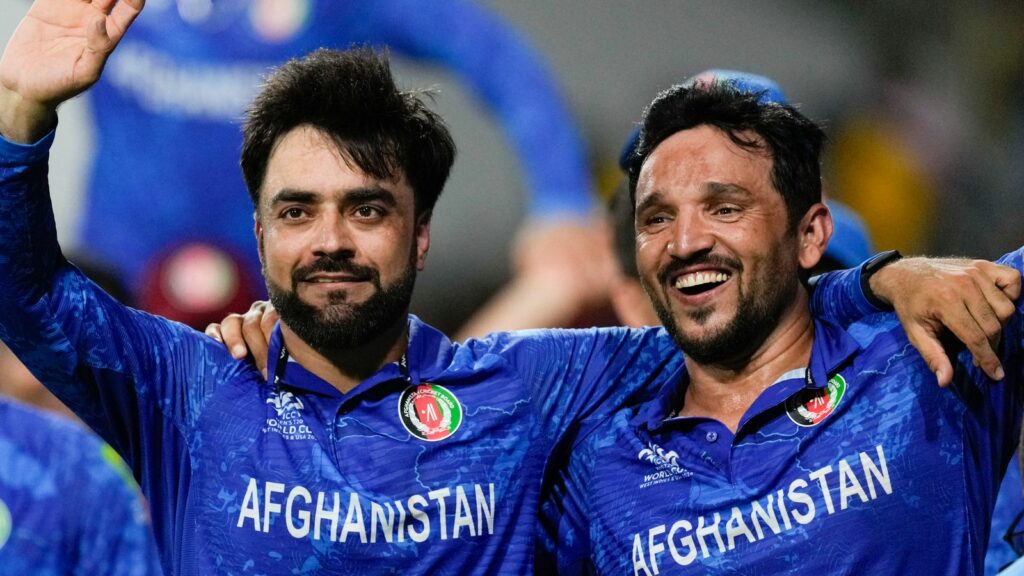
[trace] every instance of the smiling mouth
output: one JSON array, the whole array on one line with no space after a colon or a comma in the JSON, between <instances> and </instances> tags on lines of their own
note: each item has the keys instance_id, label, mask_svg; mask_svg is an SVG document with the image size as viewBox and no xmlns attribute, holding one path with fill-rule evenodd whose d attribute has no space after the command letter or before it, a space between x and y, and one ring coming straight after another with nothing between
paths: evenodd
<instances>
[{"instance_id":1,"label":"smiling mouth","mask_svg":"<svg viewBox=\"0 0 1024 576\"><path fill-rule=\"evenodd\" d=\"M726 282L732 276L729 273L716 271L702 271L682 274L675 279L673 286L685 295L692 296L706 292Z\"/></svg>"}]
</instances>

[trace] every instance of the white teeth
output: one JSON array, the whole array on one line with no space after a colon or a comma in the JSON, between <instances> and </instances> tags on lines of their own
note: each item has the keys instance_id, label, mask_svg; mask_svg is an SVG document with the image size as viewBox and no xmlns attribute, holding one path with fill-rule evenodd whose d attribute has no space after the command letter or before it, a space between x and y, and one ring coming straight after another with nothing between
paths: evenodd
<instances>
[{"instance_id":1,"label":"white teeth","mask_svg":"<svg viewBox=\"0 0 1024 576\"><path fill-rule=\"evenodd\" d=\"M729 277L728 273L720 272L694 272L696 273L685 274L677 277L674 284L676 289L690 288L704 284L715 283L720 283L726 281Z\"/></svg>"}]
</instances>

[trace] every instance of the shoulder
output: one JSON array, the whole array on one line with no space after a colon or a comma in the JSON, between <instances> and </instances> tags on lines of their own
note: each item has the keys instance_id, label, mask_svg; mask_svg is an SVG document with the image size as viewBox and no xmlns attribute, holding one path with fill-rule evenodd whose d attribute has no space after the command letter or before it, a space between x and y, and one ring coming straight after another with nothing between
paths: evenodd
<instances>
[{"instance_id":1,"label":"shoulder","mask_svg":"<svg viewBox=\"0 0 1024 576\"><path fill-rule=\"evenodd\" d=\"M489 354L509 355L550 351L571 350L579 351L598 348L634 350L645 352L651 355L663 355L677 351L676 345L662 328L595 327L583 329L536 329L507 332L496 332L479 339L471 339L458 346L460 353L481 356Z\"/></svg>"}]
</instances>

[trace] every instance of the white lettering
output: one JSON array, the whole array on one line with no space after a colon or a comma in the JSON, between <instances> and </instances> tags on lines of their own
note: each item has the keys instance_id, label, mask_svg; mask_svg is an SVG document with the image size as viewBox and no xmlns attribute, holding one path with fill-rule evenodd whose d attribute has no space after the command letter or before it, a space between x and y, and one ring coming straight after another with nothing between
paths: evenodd
<instances>
[{"instance_id":1,"label":"white lettering","mask_svg":"<svg viewBox=\"0 0 1024 576\"><path fill-rule=\"evenodd\" d=\"M451 493L450 489L446 488L429 491L427 496L436 502L437 501L440 518L440 536L441 540L447 540L447 526L446 505L445 498L449 497Z\"/></svg>"},{"instance_id":2,"label":"white lettering","mask_svg":"<svg viewBox=\"0 0 1024 576\"><path fill-rule=\"evenodd\" d=\"M764 538L764 533L761 526L762 521L767 524L772 531L776 535L780 533L780 527L775 514L775 509L773 505L774 494L768 494L767 499L767 504L764 508L759 501L752 502L752 509L751 516L757 536L758 541Z\"/></svg>"},{"instance_id":3,"label":"white lettering","mask_svg":"<svg viewBox=\"0 0 1024 576\"><path fill-rule=\"evenodd\" d=\"M832 472L832 466L827 466L814 471L809 475L809 479L818 481L828 513L831 514L835 512L829 487L825 475Z\"/></svg>"},{"instance_id":4,"label":"white lettering","mask_svg":"<svg viewBox=\"0 0 1024 576\"><path fill-rule=\"evenodd\" d=\"M242 528L245 518L251 518L254 524L254 528L257 532L261 530L260 524L258 498L258 486L255 478L250 478L239 514L238 521L236 527Z\"/></svg>"},{"instance_id":5,"label":"white lettering","mask_svg":"<svg viewBox=\"0 0 1024 576\"><path fill-rule=\"evenodd\" d=\"M709 535L714 535L716 541L720 552L724 552L725 548L724 542L718 529L720 522L720 515L716 512L714 515L714 522L708 526L704 526L704 516L699 517L696 533L701 549L703 558L707 558L709 554L708 548L705 542L705 537Z\"/></svg>"},{"instance_id":6,"label":"white lettering","mask_svg":"<svg viewBox=\"0 0 1024 576\"><path fill-rule=\"evenodd\" d=\"M307 506L313 501L310 492L305 488L300 485L291 490L287 499L285 512L286 518L286 526L290 535L296 538L304 538L309 534L310 512L304 509L294 514L302 522L298 528L293 521L293 508L295 500L301 497Z\"/></svg>"},{"instance_id":7,"label":"white lettering","mask_svg":"<svg viewBox=\"0 0 1024 576\"><path fill-rule=\"evenodd\" d=\"M281 483L275 482L265 482L263 525L263 532L269 532L270 526L270 520L271 514L277 514L281 512L282 508L281 504L273 501L273 494L283 494L285 486Z\"/></svg>"},{"instance_id":8,"label":"white lettering","mask_svg":"<svg viewBox=\"0 0 1024 576\"><path fill-rule=\"evenodd\" d=\"M728 541L727 549L731 550L735 548L735 541L736 537L742 535L746 537L749 542L755 542L754 537L744 521L742 511L737 507L733 507L731 516L726 525L726 534Z\"/></svg>"},{"instance_id":9,"label":"white lettering","mask_svg":"<svg viewBox=\"0 0 1024 576\"><path fill-rule=\"evenodd\" d=\"M389 503L386 503L382 506L375 502L371 501L371 517L370 542L375 543L377 539L377 526L380 525L385 539L389 543L393 541L394 519L394 511ZM384 515L386 506L387 516Z\"/></svg>"},{"instance_id":10,"label":"white lettering","mask_svg":"<svg viewBox=\"0 0 1024 576\"><path fill-rule=\"evenodd\" d=\"M430 529L430 523L429 516L421 509L427 505L426 499L419 495L414 495L408 499L408 507L410 516L415 520L420 522L422 527L419 531L410 525L408 531L410 539L419 543L423 542L429 537Z\"/></svg>"},{"instance_id":11,"label":"white lettering","mask_svg":"<svg viewBox=\"0 0 1024 576\"><path fill-rule=\"evenodd\" d=\"M634 576L639 576L641 569L646 576L653 576L650 571L646 563L646 556L643 549L639 534L635 534L632 553Z\"/></svg>"},{"instance_id":12,"label":"white lettering","mask_svg":"<svg viewBox=\"0 0 1024 576\"><path fill-rule=\"evenodd\" d=\"M689 551L684 555L681 555L676 546L676 537L673 535L679 530L684 530L688 532L692 531L692 525L688 522L684 520L680 520L672 524L668 535L669 549L675 562L680 565L688 565L696 559L697 551L693 540L693 536L689 534L679 539L679 543Z\"/></svg>"},{"instance_id":13,"label":"white lettering","mask_svg":"<svg viewBox=\"0 0 1024 576\"><path fill-rule=\"evenodd\" d=\"M650 561L650 565L654 575L660 574L657 556L665 551L665 546L663 543L655 541L655 537L658 536L663 535L665 531L665 525L661 525L651 528L648 532L648 545Z\"/></svg>"},{"instance_id":14,"label":"white lettering","mask_svg":"<svg viewBox=\"0 0 1024 576\"><path fill-rule=\"evenodd\" d=\"M805 513L801 513L796 510L792 510L792 515L795 520L801 524L805 525L812 521L815 515L815 505L813 499L808 495L797 489L803 489L808 487L808 483L801 479L797 479L790 483L788 494L789 500L795 502L804 504L807 510Z\"/></svg>"},{"instance_id":15,"label":"white lettering","mask_svg":"<svg viewBox=\"0 0 1024 576\"><path fill-rule=\"evenodd\" d=\"M340 505L339 494L336 492L331 493L333 500L333 508L329 511L323 507L325 492L318 492L314 521L314 539L321 540L321 523L325 518L330 520L330 537L332 541L337 540L337 525L340 515Z\"/></svg>"},{"instance_id":16,"label":"white lettering","mask_svg":"<svg viewBox=\"0 0 1024 576\"><path fill-rule=\"evenodd\" d=\"M868 502L868 498L855 475L850 465L845 460L839 461L840 491L840 509L845 510L848 506L848 501L853 495L857 495L862 502Z\"/></svg>"},{"instance_id":17,"label":"white lettering","mask_svg":"<svg viewBox=\"0 0 1024 576\"><path fill-rule=\"evenodd\" d=\"M350 495L350 500L345 522L342 530L341 541L345 542L349 533L357 533L360 538L360 542L365 544L367 541L367 537L364 524L361 506L358 495L353 491Z\"/></svg>"},{"instance_id":18,"label":"white lettering","mask_svg":"<svg viewBox=\"0 0 1024 576\"><path fill-rule=\"evenodd\" d=\"M876 445L876 451L879 462L877 466L866 453L860 453L860 461L866 477L869 490L872 499L876 499L875 482L877 480L887 495L892 495L892 487L887 467L884 451L882 445Z\"/></svg>"},{"instance_id":19,"label":"white lettering","mask_svg":"<svg viewBox=\"0 0 1024 576\"><path fill-rule=\"evenodd\" d=\"M484 520L486 520L487 534L494 534L493 526L495 515L495 506L494 485L492 483L488 485L489 491L489 500L484 498L482 487L479 485L474 485L477 510L477 523L479 527L478 534L484 534L483 527Z\"/></svg>"},{"instance_id":20,"label":"white lettering","mask_svg":"<svg viewBox=\"0 0 1024 576\"><path fill-rule=\"evenodd\" d=\"M455 518L453 528L453 538L459 538L460 528L468 528L471 537L476 535L475 525L473 521L472 510L463 487L460 485L456 487L456 503Z\"/></svg>"}]
</instances>

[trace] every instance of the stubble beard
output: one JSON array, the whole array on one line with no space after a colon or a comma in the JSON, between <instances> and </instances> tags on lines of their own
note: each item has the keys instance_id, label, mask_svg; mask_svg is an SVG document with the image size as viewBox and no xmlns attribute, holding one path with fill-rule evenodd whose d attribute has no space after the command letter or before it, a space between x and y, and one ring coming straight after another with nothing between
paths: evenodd
<instances>
[{"instance_id":1,"label":"stubble beard","mask_svg":"<svg viewBox=\"0 0 1024 576\"><path fill-rule=\"evenodd\" d=\"M682 330L674 314L667 304L669 294L657 294L663 290L672 290L663 283L654 289L646 282L642 283L662 324L685 354L698 364L732 367L742 367L778 325L784 313L796 297L797 285L790 278L795 276L795 270L781 270L777 262L764 262L759 268L761 272L752 279L748 291L740 286L735 314L720 328L707 328L691 335ZM686 313L687 321L698 326L705 326L716 309L716 303Z\"/></svg>"}]
</instances>

